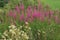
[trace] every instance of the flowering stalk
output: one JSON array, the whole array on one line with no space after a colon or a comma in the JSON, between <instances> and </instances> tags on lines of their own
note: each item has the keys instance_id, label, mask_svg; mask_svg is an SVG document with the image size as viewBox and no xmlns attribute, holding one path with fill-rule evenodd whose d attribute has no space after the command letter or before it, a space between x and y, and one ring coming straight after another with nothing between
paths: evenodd
<instances>
[{"instance_id":1,"label":"flowering stalk","mask_svg":"<svg viewBox=\"0 0 60 40\"><path fill-rule=\"evenodd\" d=\"M18 4L15 8L18 13L20 14L20 10Z\"/></svg>"}]
</instances>

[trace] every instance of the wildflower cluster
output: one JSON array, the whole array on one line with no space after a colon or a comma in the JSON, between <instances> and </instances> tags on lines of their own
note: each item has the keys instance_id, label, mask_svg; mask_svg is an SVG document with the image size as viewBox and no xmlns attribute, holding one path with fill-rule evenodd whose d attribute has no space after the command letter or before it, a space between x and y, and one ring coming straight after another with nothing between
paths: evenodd
<instances>
[{"instance_id":1,"label":"wildflower cluster","mask_svg":"<svg viewBox=\"0 0 60 40\"><path fill-rule=\"evenodd\" d=\"M59 13L59 11L54 11L50 9L48 5L45 7L42 6L44 5L38 4L38 6L33 6L29 5L25 10L24 5L22 2L21 4L16 6L15 9L9 11L8 16L9 17L15 21L17 20L21 22L23 21L26 22L26 21L29 22L33 22L36 18L37 22L38 20L42 22L47 21L48 23L54 21L56 23L60 23L59 19L60 20L59 16L60 18ZM56 14L56 12L57 12L57 13Z\"/></svg>"}]
</instances>

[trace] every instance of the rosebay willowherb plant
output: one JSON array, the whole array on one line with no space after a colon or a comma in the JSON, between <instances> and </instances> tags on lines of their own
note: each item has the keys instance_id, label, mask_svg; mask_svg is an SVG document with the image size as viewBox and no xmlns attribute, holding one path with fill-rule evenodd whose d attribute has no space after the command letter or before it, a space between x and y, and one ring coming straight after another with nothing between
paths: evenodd
<instances>
[{"instance_id":1,"label":"rosebay willowherb plant","mask_svg":"<svg viewBox=\"0 0 60 40\"><path fill-rule=\"evenodd\" d=\"M54 11L50 9L50 10L48 5L46 6L46 8L44 8L42 4L40 4L40 2L39 2L40 0L38 0L38 5L36 6L34 5L34 6L32 6L30 5L26 9L25 6L22 1L22 3L19 3L19 5L18 4L16 6L15 5L13 10L11 10L12 12L11 13L8 13L10 15L10 17L7 17L12 19L15 21L17 20L18 22L23 19L25 23L25 21L28 21L29 20L31 22L31 21L36 19L36 20L40 20L40 21L49 21L49 20L54 21L54 17L56 13L54 13ZM10 12L10 10L8 10ZM16 20L14 20L15 18ZM11 16L11 15L13 15ZM21 17L20 17L21 16ZM23 16L24 16L24 17ZM59 19L58 19L59 20Z\"/></svg>"},{"instance_id":2,"label":"rosebay willowherb plant","mask_svg":"<svg viewBox=\"0 0 60 40\"><path fill-rule=\"evenodd\" d=\"M18 5L15 7L15 9L12 10L10 13L8 13L10 15L10 17L12 17L12 20L13 18L16 18L18 21L22 22L23 21L25 22L25 21L28 21L29 22L28 20L30 20L30 23L31 21L36 19L38 21L39 20L43 22L43 21L49 21L49 20L54 21L55 20L56 23L56 19L54 19L55 14L54 11L48 8L46 8L44 9L44 7L43 8L41 4L39 4L40 6L39 7L34 6L34 8L32 6L28 6L28 8L26 9L25 9L23 4L20 4L19 6ZM15 16L13 17L13 16ZM58 19L59 20L59 18ZM14 11L14 12L13 11ZM58 14L57 14L58 15ZM59 17L59 16L58 17ZM15 21L16 21L16 20Z\"/></svg>"}]
</instances>

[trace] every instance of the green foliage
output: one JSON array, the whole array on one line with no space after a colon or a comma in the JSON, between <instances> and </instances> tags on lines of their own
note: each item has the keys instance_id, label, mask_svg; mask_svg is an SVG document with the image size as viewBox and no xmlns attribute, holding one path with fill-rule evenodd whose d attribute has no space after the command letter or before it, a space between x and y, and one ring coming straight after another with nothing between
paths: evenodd
<instances>
[{"instance_id":1,"label":"green foliage","mask_svg":"<svg viewBox=\"0 0 60 40\"><path fill-rule=\"evenodd\" d=\"M48 4L53 10L58 9L60 9L60 5L58 4L60 4L60 0L41 0L41 2L45 5L47 5Z\"/></svg>"},{"instance_id":2,"label":"green foliage","mask_svg":"<svg viewBox=\"0 0 60 40\"><path fill-rule=\"evenodd\" d=\"M7 2L8 4L8 0L0 0L0 7L4 7Z\"/></svg>"}]
</instances>

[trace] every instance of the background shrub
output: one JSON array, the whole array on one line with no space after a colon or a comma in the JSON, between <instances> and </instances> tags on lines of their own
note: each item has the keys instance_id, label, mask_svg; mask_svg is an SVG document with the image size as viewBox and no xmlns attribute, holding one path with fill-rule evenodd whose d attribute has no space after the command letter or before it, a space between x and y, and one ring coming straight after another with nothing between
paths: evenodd
<instances>
[{"instance_id":1,"label":"background shrub","mask_svg":"<svg viewBox=\"0 0 60 40\"><path fill-rule=\"evenodd\" d=\"M9 0L0 0L0 7L4 7L5 4L8 3Z\"/></svg>"}]
</instances>

